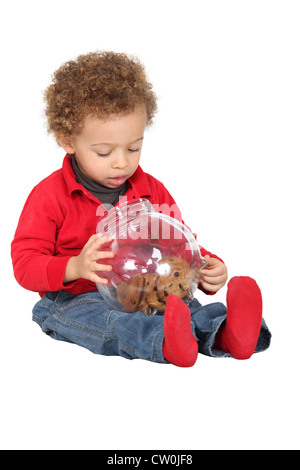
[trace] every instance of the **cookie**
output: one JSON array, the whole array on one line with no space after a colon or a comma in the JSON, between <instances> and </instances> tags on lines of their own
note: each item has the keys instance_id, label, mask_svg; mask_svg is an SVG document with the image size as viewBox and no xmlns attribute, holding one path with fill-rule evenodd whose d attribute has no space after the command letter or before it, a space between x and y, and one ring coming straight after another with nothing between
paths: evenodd
<instances>
[{"instance_id":1,"label":"cookie","mask_svg":"<svg viewBox=\"0 0 300 470\"><path fill-rule=\"evenodd\" d=\"M188 299L191 295L194 278L194 272L191 268L188 262L178 257L169 256L161 259L157 265L156 273L137 274L122 282L117 288L117 298L123 307L123 311L130 313L138 311L146 311L148 315L152 314L154 309L164 313L166 306L166 302L169 295L176 295L182 299Z\"/></svg>"},{"instance_id":2,"label":"cookie","mask_svg":"<svg viewBox=\"0 0 300 470\"><path fill-rule=\"evenodd\" d=\"M176 295L182 299L187 299L190 297L194 279L194 273L188 262L181 258L175 257L166 257L159 260L157 271L159 275L157 286L158 297L162 302L166 302L167 297L170 295Z\"/></svg>"},{"instance_id":3,"label":"cookie","mask_svg":"<svg viewBox=\"0 0 300 470\"><path fill-rule=\"evenodd\" d=\"M117 298L120 303L123 307L123 311L130 313L137 311L143 294L144 281L144 277L140 274L136 274L129 279L124 281L119 284L116 290Z\"/></svg>"},{"instance_id":4,"label":"cookie","mask_svg":"<svg viewBox=\"0 0 300 470\"><path fill-rule=\"evenodd\" d=\"M144 286L143 295L139 306L139 310L146 310L149 315L152 313L152 309L156 309L162 313L165 309L166 305L158 297L158 289L157 284L159 276L154 273L148 273L143 275L144 277Z\"/></svg>"}]
</instances>

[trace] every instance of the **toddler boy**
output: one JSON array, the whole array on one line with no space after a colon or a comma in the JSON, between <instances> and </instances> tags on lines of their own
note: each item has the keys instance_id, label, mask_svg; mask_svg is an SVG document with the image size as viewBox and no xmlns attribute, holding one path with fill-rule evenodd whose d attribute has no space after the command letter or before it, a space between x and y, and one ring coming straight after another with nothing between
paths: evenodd
<instances>
[{"instance_id":1,"label":"toddler boy","mask_svg":"<svg viewBox=\"0 0 300 470\"><path fill-rule=\"evenodd\" d=\"M39 292L41 298L33 308L33 320L37 322L45 333L56 339L78 344L98 354L122 356L131 359L138 358L185 367L191 366L197 361L198 352L215 357L232 356L238 359L245 359L269 346L271 335L262 317L262 302L260 290L255 281L247 277L235 277L228 283L227 308L222 303L213 303L202 307L196 298L188 307L178 296L170 295L164 315L148 316L143 312L129 314L111 309L100 296L95 283L107 283L100 273L112 269L101 259L114 257L113 252L100 250L110 239L95 233L99 217L99 204L110 207L128 200L146 198L154 205L167 207L174 206L175 201L161 182L143 171L139 165L145 128L150 126L157 109L156 97L139 60L124 54L109 52L96 52L83 55L63 65L55 72L52 83L45 92L46 112L49 132L53 133L58 143L66 152L62 167L40 182L30 193L21 215L12 244L12 258L15 276L20 285L29 290ZM201 252L208 262L198 286L208 295L216 293L227 282L227 268L220 258L201 247Z\"/></svg>"}]
</instances>

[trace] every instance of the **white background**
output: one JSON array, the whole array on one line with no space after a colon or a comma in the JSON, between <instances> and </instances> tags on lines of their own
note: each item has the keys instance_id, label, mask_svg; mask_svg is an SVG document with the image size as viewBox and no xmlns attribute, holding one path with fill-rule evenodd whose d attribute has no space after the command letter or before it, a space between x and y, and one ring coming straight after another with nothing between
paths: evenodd
<instances>
[{"instance_id":1,"label":"white background","mask_svg":"<svg viewBox=\"0 0 300 470\"><path fill-rule=\"evenodd\" d=\"M1 3L1 216L1 277L2 299L0 331L1 362L0 447L5 449L299 449L299 220L300 28L299 2L287 0L215 1L139 0L113 1L102 0L16 1ZM221 360L200 356L194 368L184 369L147 362L97 356L77 346L55 341L44 335L31 320L31 310L38 296L21 288L14 279L10 259L10 245L22 207L32 187L61 165L64 153L47 134L43 117L42 91L50 84L52 73L65 61L98 49L122 51L138 56L145 65L159 99L159 113L153 127L147 131L142 158L142 167L165 183L202 245L225 259L230 275L250 275L256 279L262 290L264 301L264 316L273 334L272 348L248 361ZM227 301L225 287L212 299L199 292L200 302Z\"/></svg>"}]
</instances>

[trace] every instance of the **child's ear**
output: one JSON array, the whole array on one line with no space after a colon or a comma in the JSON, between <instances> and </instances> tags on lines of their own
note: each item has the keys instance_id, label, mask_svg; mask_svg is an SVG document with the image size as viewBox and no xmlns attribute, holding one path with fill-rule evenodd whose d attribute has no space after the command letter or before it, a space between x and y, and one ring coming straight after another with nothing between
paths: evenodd
<instances>
[{"instance_id":1,"label":"child's ear","mask_svg":"<svg viewBox=\"0 0 300 470\"><path fill-rule=\"evenodd\" d=\"M63 135L56 135L56 139L60 146L69 154L74 154L75 152L75 150L72 141L71 136Z\"/></svg>"}]
</instances>

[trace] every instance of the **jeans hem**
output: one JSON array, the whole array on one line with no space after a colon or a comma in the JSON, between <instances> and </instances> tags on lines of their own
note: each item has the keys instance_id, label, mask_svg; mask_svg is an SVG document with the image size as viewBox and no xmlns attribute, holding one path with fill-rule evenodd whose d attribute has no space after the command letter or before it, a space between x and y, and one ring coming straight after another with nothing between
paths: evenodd
<instances>
[{"instance_id":1,"label":"jeans hem","mask_svg":"<svg viewBox=\"0 0 300 470\"><path fill-rule=\"evenodd\" d=\"M163 353L163 346L164 336L164 332L159 332L155 338L154 337L153 348L153 361L156 362L163 363L167 364L169 362L164 358Z\"/></svg>"}]
</instances>

